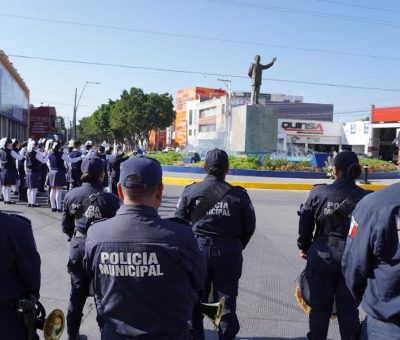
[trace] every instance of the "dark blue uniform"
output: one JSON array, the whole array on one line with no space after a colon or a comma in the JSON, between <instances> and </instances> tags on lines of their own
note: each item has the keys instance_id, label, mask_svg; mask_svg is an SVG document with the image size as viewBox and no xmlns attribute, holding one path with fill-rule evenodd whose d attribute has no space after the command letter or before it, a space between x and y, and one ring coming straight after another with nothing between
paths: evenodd
<instances>
[{"instance_id":1,"label":"dark blue uniform","mask_svg":"<svg viewBox=\"0 0 400 340\"><path fill-rule=\"evenodd\" d=\"M82 262L84 255L84 250L87 230L94 221L115 216L116 212L119 208L120 204L119 198L115 195L103 192L103 188L101 184L94 184L84 183L81 187L73 189L66 194L64 201L64 209L62 221L62 230L70 239L70 246L68 266L68 271L71 277L71 287L70 302L67 315L68 331L69 335L74 336L78 334L82 316L82 311L89 293L90 279L83 268Z\"/></svg>"},{"instance_id":2,"label":"dark blue uniform","mask_svg":"<svg viewBox=\"0 0 400 340\"><path fill-rule=\"evenodd\" d=\"M400 182L365 197L357 206L353 213L351 227L344 254L342 264L347 285L359 304L362 299L362 306L368 315L363 327L362 339L400 339Z\"/></svg>"},{"instance_id":3,"label":"dark blue uniform","mask_svg":"<svg viewBox=\"0 0 400 340\"><path fill-rule=\"evenodd\" d=\"M108 167L108 163L107 156L105 153L97 153L97 156L102 159L103 159L104 163L104 169L105 177L104 175L103 185L104 187L108 187L109 183Z\"/></svg>"},{"instance_id":4,"label":"dark blue uniform","mask_svg":"<svg viewBox=\"0 0 400 340\"><path fill-rule=\"evenodd\" d=\"M188 322L191 318L194 304L198 297L198 291L202 289L204 277L204 258L189 227L168 219L161 219L155 208L139 205L122 205L114 218L94 224L89 230L85 248L85 268L94 278L95 297L98 311L104 323L102 338L108 340L123 339L142 339L172 340L190 340Z\"/></svg>"},{"instance_id":5,"label":"dark blue uniform","mask_svg":"<svg viewBox=\"0 0 400 340\"><path fill-rule=\"evenodd\" d=\"M71 176L70 178L71 188L79 187L83 184L82 183L81 179L82 173L81 169L82 161L77 161L79 162L73 163L70 165L71 169ZM74 150L69 153L69 158L74 158L82 156L82 152L78 150Z\"/></svg>"},{"instance_id":6,"label":"dark blue uniform","mask_svg":"<svg viewBox=\"0 0 400 340\"><path fill-rule=\"evenodd\" d=\"M342 339L352 339L359 325L359 320L357 306L345 284L340 265L351 220L347 216L331 228L327 228L324 218L329 215L351 194L360 198L368 192L356 185L354 180L342 177L337 179L330 185L318 185L314 187L300 210L299 233L297 244L299 249L308 254L306 270L306 275L311 294L310 299L311 308L310 317L310 328L309 339L326 339L334 300L336 301L336 305L341 336ZM317 228L314 234L315 224Z\"/></svg>"},{"instance_id":7,"label":"dark blue uniform","mask_svg":"<svg viewBox=\"0 0 400 340\"><path fill-rule=\"evenodd\" d=\"M117 184L119 181L120 175L120 171L121 163L127 160L129 158L124 156L124 152L123 154L118 155L110 160L109 160L108 164L110 176L109 181L110 181L112 193L117 194Z\"/></svg>"},{"instance_id":8,"label":"dark blue uniform","mask_svg":"<svg viewBox=\"0 0 400 340\"><path fill-rule=\"evenodd\" d=\"M220 339L233 339L238 332L240 328L236 312L236 300L238 293L238 286L242 271L242 251L246 246L254 232L256 220L253 206L245 189L238 187L231 187L227 194L203 217L193 226L193 231L207 260L207 276L205 284L205 295L207 298L212 287L214 294L213 298L215 302L225 295L226 305L219 331ZM186 187L178 204L176 216L190 221L196 206L207 194L213 187L227 183L219 180L214 176L208 174L203 181Z\"/></svg>"},{"instance_id":9,"label":"dark blue uniform","mask_svg":"<svg viewBox=\"0 0 400 340\"><path fill-rule=\"evenodd\" d=\"M22 298L28 298L31 293L37 298L39 297L40 281L40 257L37 251L33 235L30 221L22 217L14 215L8 215L0 212L0 219L1 223L0 234L0 257L2 261L0 269L0 338L10 340L27 340L25 326L22 319L18 313L16 307L16 302Z\"/></svg>"}]
</instances>

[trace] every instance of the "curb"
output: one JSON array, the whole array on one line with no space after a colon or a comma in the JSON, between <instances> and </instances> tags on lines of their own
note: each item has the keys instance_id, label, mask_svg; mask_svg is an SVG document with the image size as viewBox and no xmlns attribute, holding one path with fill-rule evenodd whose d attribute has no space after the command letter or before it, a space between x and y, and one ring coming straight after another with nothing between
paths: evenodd
<instances>
[{"instance_id":1,"label":"curb","mask_svg":"<svg viewBox=\"0 0 400 340\"><path fill-rule=\"evenodd\" d=\"M249 189L258 189L281 190L302 190L307 191L311 190L314 186L314 184L300 183L289 183L257 182L233 181L228 181L231 185L240 186ZM193 183L202 181L202 179L188 178L163 177L163 183L170 185L189 185ZM369 185L359 184L359 186L363 188L368 190L375 191L382 189L386 187L386 185L374 184Z\"/></svg>"},{"instance_id":2,"label":"curb","mask_svg":"<svg viewBox=\"0 0 400 340\"><path fill-rule=\"evenodd\" d=\"M241 169L229 169L228 175L247 176L258 177L272 177L287 178L316 179L326 179L327 177L325 172L317 172L295 171L281 171L263 170ZM200 167L192 167L178 166L162 165L163 172L182 173L188 174L192 173L199 174L204 174L204 169ZM391 172L370 172L368 176L369 179L400 179L400 171L395 171ZM359 179L363 178L364 174L361 174Z\"/></svg>"}]
</instances>

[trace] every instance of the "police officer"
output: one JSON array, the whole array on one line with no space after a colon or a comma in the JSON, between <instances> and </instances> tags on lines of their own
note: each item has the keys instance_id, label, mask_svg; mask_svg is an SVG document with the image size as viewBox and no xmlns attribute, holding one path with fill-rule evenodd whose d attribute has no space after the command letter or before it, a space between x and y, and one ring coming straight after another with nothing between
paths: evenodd
<instances>
[{"instance_id":1,"label":"police officer","mask_svg":"<svg viewBox=\"0 0 400 340\"><path fill-rule=\"evenodd\" d=\"M0 212L0 219L1 223L0 234L0 257L2 262L0 268L0 331L2 339L13 340L23 340L27 339L27 331L21 315L17 312L17 304L18 300L28 298L32 295L39 299L40 279L40 257L37 251L30 221L23 217L15 215L10 215Z\"/></svg>"},{"instance_id":2,"label":"police officer","mask_svg":"<svg viewBox=\"0 0 400 340\"><path fill-rule=\"evenodd\" d=\"M125 154L120 146L119 146L114 149L116 153L114 153L108 157L108 163L110 175L109 182L110 180L111 191L112 193L117 194L117 183L119 182L121 163L122 163L128 159L128 157L125 157Z\"/></svg>"},{"instance_id":3,"label":"police officer","mask_svg":"<svg viewBox=\"0 0 400 340\"><path fill-rule=\"evenodd\" d=\"M372 339L377 340L400 339L400 194L400 183L396 183L384 189L367 196L359 203L353 213L350 229L342 262L345 279L348 287L358 303L362 300L362 308L368 314L363 323L361 339Z\"/></svg>"},{"instance_id":4,"label":"police officer","mask_svg":"<svg viewBox=\"0 0 400 340\"><path fill-rule=\"evenodd\" d=\"M234 339L240 328L236 312L236 301L238 293L238 285L242 270L242 251L246 246L254 232L256 220L253 206L245 189L229 185L225 180L229 165L228 156L224 150L215 149L208 152L205 162L205 170L208 174L202 182L193 184L186 187L180 199L176 212L176 216L192 222L192 228L207 261L207 276L205 284L205 297L209 296L211 289L213 293L213 300L218 301L223 295L225 298L225 308L219 330L219 339ZM200 333L202 333L202 325L200 320ZM205 211L199 213L199 209L204 209L205 206ZM203 302L208 302L206 297Z\"/></svg>"},{"instance_id":5,"label":"police officer","mask_svg":"<svg viewBox=\"0 0 400 340\"><path fill-rule=\"evenodd\" d=\"M163 190L161 165L155 160L141 155L129 159L122 164L118 193L124 204L119 210L114 218L94 224L89 230L85 247L85 268L94 278L95 297L98 311L104 322L101 338L109 340L122 339L129 339L186 340L190 338L188 322L191 318L192 311L204 278L204 263L202 254L190 229L174 219L161 219L157 211L161 204Z\"/></svg>"},{"instance_id":6,"label":"police officer","mask_svg":"<svg viewBox=\"0 0 400 340\"><path fill-rule=\"evenodd\" d=\"M357 203L367 192L356 185L355 180L361 173L361 169L357 155L350 151L343 151L337 155L334 161L334 169L335 181L329 185L318 185L313 188L300 210L299 233L297 244L302 258L307 259L306 276L310 290L310 299L311 309L309 323L310 331L307 335L309 339L315 339L322 340L327 338L328 329L334 301L335 299L341 336L343 340L353 339L359 326L359 317L356 303L346 286L340 265L350 224L350 214Z\"/></svg>"},{"instance_id":7,"label":"police officer","mask_svg":"<svg viewBox=\"0 0 400 340\"><path fill-rule=\"evenodd\" d=\"M104 161L97 157L89 157L84 160L82 164L82 178L83 185L68 192L65 197L62 224L62 231L69 236L70 246L68 266L68 271L71 277L71 287L70 300L67 317L67 330L70 339L77 339L79 335L79 330L82 317L82 313L85 302L89 294L89 289L90 279L83 269L82 263L87 230L94 221L115 216L117 210L119 209L120 201L118 197L112 194L103 192L104 166Z\"/></svg>"},{"instance_id":8,"label":"police officer","mask_svg":"<svg viewBox=\"0 0 400 340\"><path fill-rule=\"evenodd\" d=\"M70 164L70 175L71 173L70 182L70 187L71 189L82 185L81 177L82 175L81 167L82 165L82 161L78 161L78 162ZM73 146L73 150L69 153L69 157L72 158L80 157L83 154L80 150L81 145L81 141L76 140L72 142Z\"/></svg>"}]
</instances>

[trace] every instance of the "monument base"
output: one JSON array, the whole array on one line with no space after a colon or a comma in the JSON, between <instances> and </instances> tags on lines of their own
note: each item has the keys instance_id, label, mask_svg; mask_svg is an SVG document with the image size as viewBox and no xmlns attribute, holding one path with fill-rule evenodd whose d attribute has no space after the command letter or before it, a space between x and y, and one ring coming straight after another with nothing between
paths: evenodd
<instances>
[{"instance_id":1,"label":"monument base","mask_svg":"<svg viewBox=\"0 0 400 340\"><path fill-rule=\"evenodd\" d=\"M275 151L277 147L277 143L278 113L272 109L263 105L253 104L234 107L232 109L232 119L230 139L230 150L234 152L249 154L250 153L266 153Z\"/></svg>"}]
</instances>

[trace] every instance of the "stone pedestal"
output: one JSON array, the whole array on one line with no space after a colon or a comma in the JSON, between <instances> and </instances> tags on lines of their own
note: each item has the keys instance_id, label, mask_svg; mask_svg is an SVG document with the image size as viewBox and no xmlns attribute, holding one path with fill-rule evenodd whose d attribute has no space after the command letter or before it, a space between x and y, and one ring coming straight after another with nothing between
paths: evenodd
<instances>
[{"instance_id":1,"label":"stone pedestal","mask_svg":"<svg viewBox=\"0 0 400 340\"><path fill-rule=\"evenodd\" d=\"M232 121L230 139L230 151L249 154L250 153L265 153L275 151L277 147L277 136L278 114L271 108L261 105L243 105L243 106L232 107Z\"/></svg>"}]
</instances>

